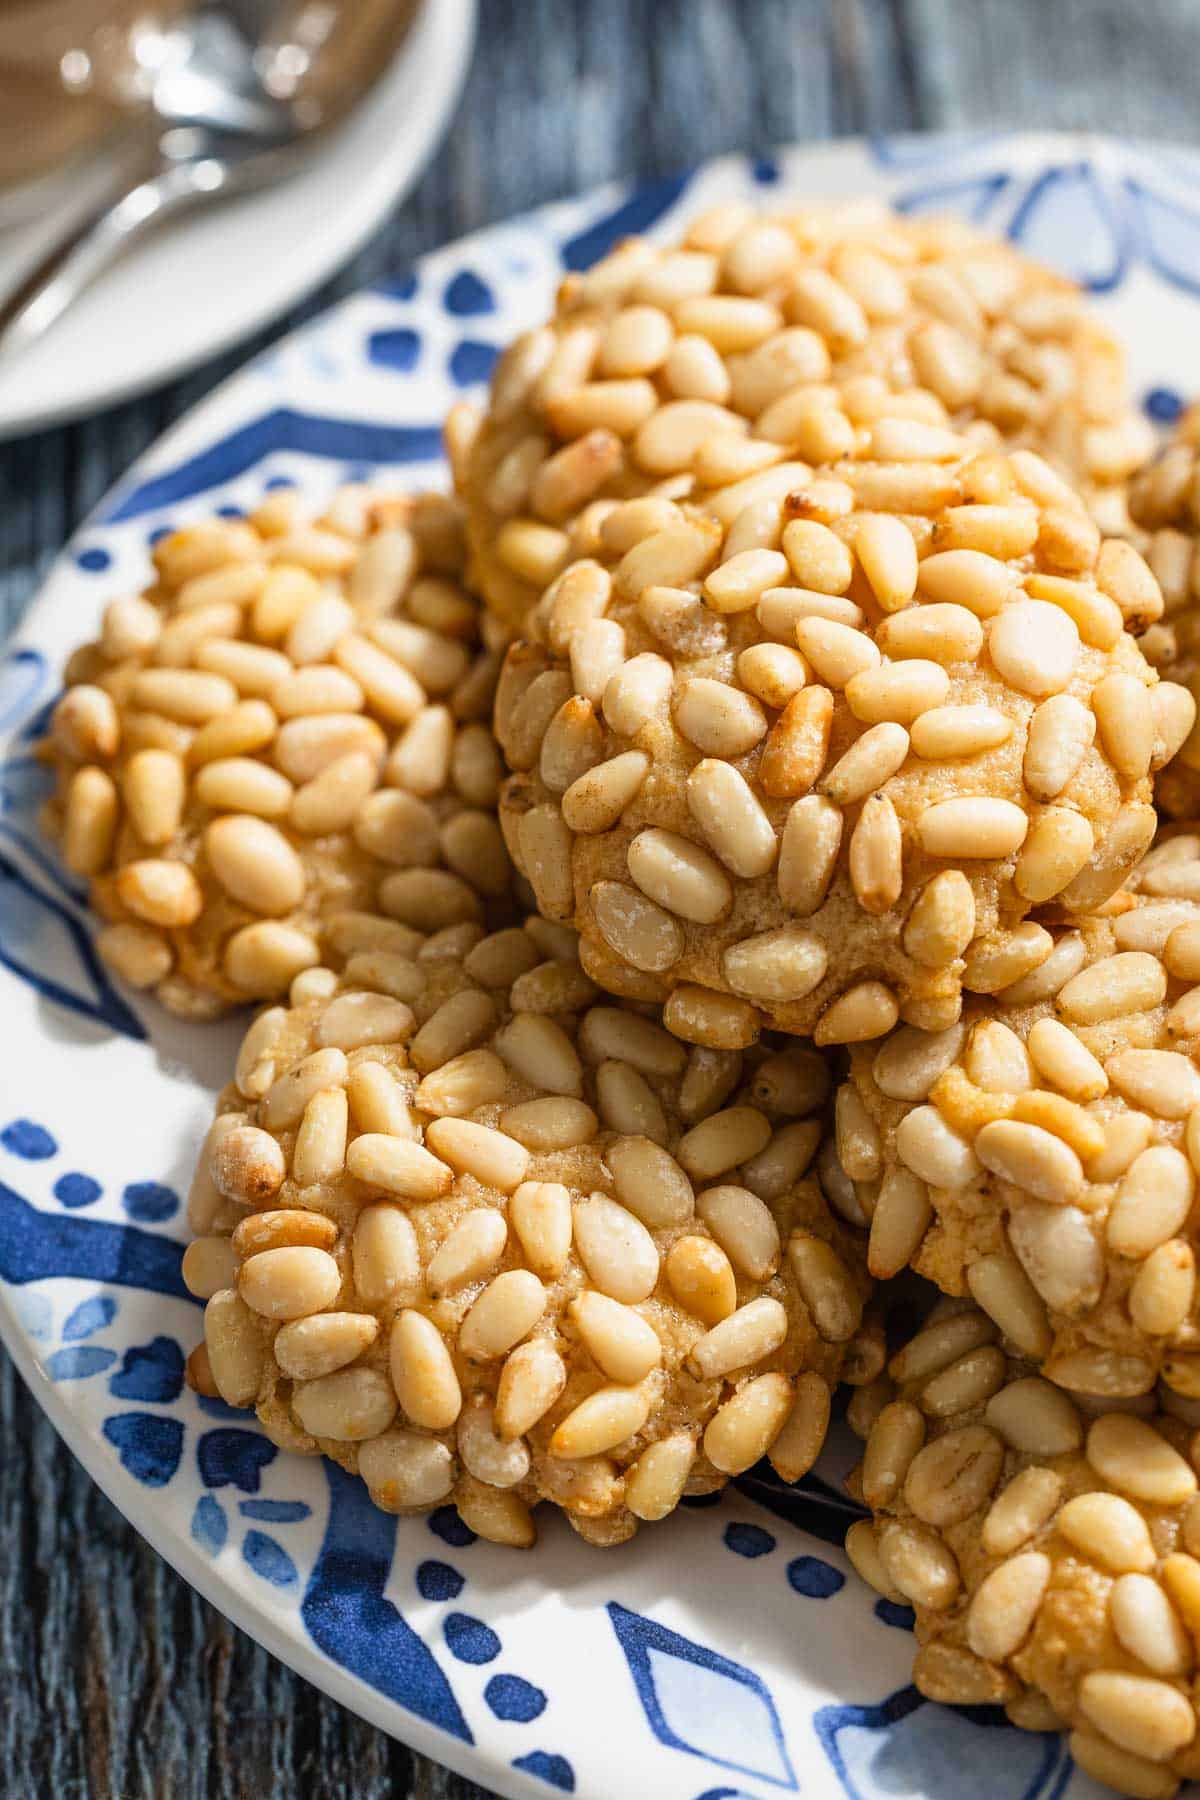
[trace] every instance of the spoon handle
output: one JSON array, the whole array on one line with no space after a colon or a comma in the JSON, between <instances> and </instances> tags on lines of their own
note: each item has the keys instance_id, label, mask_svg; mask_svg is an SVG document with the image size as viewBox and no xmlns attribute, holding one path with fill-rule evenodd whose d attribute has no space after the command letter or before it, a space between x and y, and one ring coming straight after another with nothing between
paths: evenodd
<instances>
[{"instance_id":1,"label":"spoon handle","mask_svg":"<svg viewBox=\"0 0 1200 1800\"><path fill-rule=\"evenodd\" d=\"M121 185L81 216L72 219L16 287L0 301L0 360L9 361L31 347L67 310L96 277L120 257L132 243L180 207L205 194L216 192L224 185L224 167L212 158L174 164L165 162L156 150L128 169Z\"/></svg>"}]
</instances>

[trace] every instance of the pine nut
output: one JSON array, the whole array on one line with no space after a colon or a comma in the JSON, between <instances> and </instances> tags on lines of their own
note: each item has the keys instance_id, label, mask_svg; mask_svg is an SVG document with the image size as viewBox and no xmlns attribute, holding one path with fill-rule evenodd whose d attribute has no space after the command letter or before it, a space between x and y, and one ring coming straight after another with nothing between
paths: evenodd
<instances>
[{"instance_id":1,"label":"pine nut","mask_svg":"<svg viewBox=\"0 0 1200 1800\"><path fill-rule=\"evenodd\" d=\"M706 851L675 833L654 829L641 832L628 846L627 861L630 874L644 893L672 913L696 923L711 924L727 910L732 898L732 888L720 866Z\"/></svg>"},{"instance_id":2,"label":"pine nut","mask_svg":"<svg viewBox=\"0 0 1200 1800\"><path fill-rule=\"evenodd\" d=\"M1004 1180L1045 1201L1066 1205L1077 1199L1083 1192L1085 1180L1078 1156L1066 1143L1039 1126L1001 1119L985 1125L974 1140L974 1152L983 1165Z\"/></svg>"},{"instance_id":3,"label":"pine nut","mask_svg":"<svg viewBox=\"0 0 1200 1800\"><path fill-rule=\"evenodd\" d=\"M637 1384L660 1364L662 1352L658 1336L651 1325L637 1312L601 1294L584 1290L572 1301L569 1310L589 1354L611 1381L627 1385Z\"/></svg>"},{"instance_id":4,"label":"pine nut","mask_svg":"<svg viewBox=\"0 0 1200 1800\"><path fill-rule=\"evenodd\" d=\"M908 732L900 725L885 722L868 728L821 779L819 787L841 806L851 805L872 795L893 775L901 769L908 755L910 740ZM929 714L917 722L917 727L936 714Z\"/></svg>"},{"instance_id":5,"label":"pine nut","mask_svg":"<svg viewBox=\"0 0 1200 1800\"><path fill-rule=\"evenodd\" d=\"M1115 1634L1125 1649L1156 1674L1162 1676L1180 1675L1189 1671L1193 1660L1192 1644L1169 1600L1156 1581L1142 1575L1123 1575L1114 1583L1109 1599L1109 1613Z\"/></svg>"},{"instance_id":6,"label":"pine nut","mask_svg":"<svg viewBox=\"0 0 1200 1800\"><path fill-rule=\"evenodd\" d=\"M592 1284L610 1298L630 1305L647 1298L658 1280L659 1254L646 1227L623 1206L599 1193L574 1202L573 1221L576 1247Z\"/></svg>"},{"instance_id":7,"label":"pine nut","mask_svg":"<svg viewBox=\"0 0 1200 1800\"><path fill-rule=\"evenodd\" d=\"M126 864L116 875L116 891L121 904L137 917L147 923L173 929L192 924L203 910L203 894L187 864L171 859L148 858Z\"/></svg>"},{"instance_id":8,"label":"pine nut","mask_svg":"<svg viewBox=\"0 0 1200 1800\"><path fill-rule=\"evenodd\" d=\"M1190 1060L1177 1052L1133 1049L1119 1052L1106 1060L1104 1067L1109 1081L1127 1101L1159 1118L1178 1119L1186 1117L1200 1101L1200 1075Z\"/></svg>"},{"instance_id":9,"label":"pine nut","mask_svg":"<svg viewBox=\"0 0 1200 1800\"><path fill-rule=\"evenodd\" d=\"M571 1202L569 1192L562 1184L531 1181L523 1183L513 1193L509 1206L509 1218L520 1241L525 1258L534 1272L545 1281L553 1281L563 1270L570 1250L572 1234Z\"/></svg>"},{"instance_id":10,"label":"pine nut","mask_svg":"<svg viewBox=\"0 0 1200 1800\"><path fill-rule=\"evenodd\" d=\"M682 682L674 692L674 722L682 735L706 756L733 759L749 753L767 732L767 722L760 706L748 695L709 678L694 678ZM620 729L609 717L609 723Z\"/></svg>"},{"instance_id":11,"label":"pine nut","mask_svg":"<svg viewBox=\"0 0 1200 1800\"><path fill-rule=\"evenodd\" d=\"M801 917L811 916L823 903L833 878L843 829L841 809L825 797L814 795L798 800L790 809L780 843L778 886L780 898L789 909Z\"/></svg>"},{"instance_id":12,"label":"pine nut","mask_svg":"<svg viewBox=\"0 0 1200 1800\"><path fill-rule=\"evenodd\" d=\"M828 1342L843 1343L855 1334L861 1321L862 1301L850 1273L832 1246L811 1234L796 1230L789 1239L787 1250L790 1265L803 1299L821 1336Z\"/></svg>"},{"instance_id":13,"label":"pine nut","mask_svg":"<svg viewBox=\"0 0 1200 1800\"><path fill-rule=\"evenodd\" d=\"M1111 1413L1095 1421L1089 1431L1086 1452L1089 1463L1107 1483L1155 1506L1174 1507L1190 1499L1197 1489L1196 1477L1188 1464L1156 1431L1139 1419L1117 1413Z\"/></svg>"},{"instance_id":14,"label":"pine nut","mask_svg":"<svg viewBox=\"0 0 1200 1800\"><path fill-rule=\"evenodd\" d=\"M1108 1245L1119 1255L1143 1258L1180 1231L1190 1212L1195 1192L1195 1178L1186 1156L1168 1145L1157 1145L1141 1151L1123 1177L1107 1221Z\"/></svg>"},{"instance_id":15,"label":"pine nut","mask_svg":"<svg viewBox=\"0 0 1200 1800\"><path fill-rule=\"evenodd\" d=\"M607 1387L600 1389L578 1404L557 1427L549 1442L548 1452L551 1456L574 1459L603 1454L636 1435L646 1423L651 1404L649 1395L641 1388Z\"/></svg>"},{"instance_id":16,"label":"pine nut","mask_svg":"<svg viewBox=\"0 0 1200 1800\"><path fill-rule=\"evenodd\" d=\"M726 1185L708 1189L696 1198L696 1211L737 1270L750 1279L762 1281L768 1279L778 1266L780 1251L779 1231L771 1211L757 1196L745 1188Z\"/></svg>"},{"instance_id":17,"label":"pine nut","mask_svg":"<svg viewBox=\"0 0 1200 1800\"><path fill-rule=\"evenodd\" d=\"M785 1425L792 1405L792 1386L784 1375L770 1373L758 1376L744 1383L733 1397L720 1406L706 1428L703 1441L705 1453L712 1464L727 1475L741 1473L766 1453Z\"/></svg>"},{"instance_id":18,"label":"pine nut","mask_svg":"<svg viewBox=\"0 0 1200 1800\"><path fill-rule=\"evenodd\" d=\"M78 770L71 778L67 795L63 832L63 858L68 868L81 875L96 875L108 867L116 835L120 810L117 789L111 777L100 768L89 767ZM143 868L154 868L154 864L142 864Z\"/></svg>"},{"instance_id":19,"label":"pine nut","mask_svg":"<svg viewBox=\"0 0 1200 1800\"><path fill-rule=\"evenodd\" d=\"M768 873L775 861L777 846L773 827L742 774L725 762L706 758L695 765L688 778L686 791L689 810L717 856L733 874L747 880Z\"/></svg>"},{"instance_id":20,"label":"pine nut","mask_svg":"<svg viewBox=\"0 0 1200 1800\"><path fill-rule=\"evenodd\" d=\"M876 981L864 981L849 989L829 1006L819 1020L814 1031L814 1042L820 1046L868 1041L886 1035L898 1021L899 1009L895 997L887 987Z\"/></svg>"},{"instance_id":21,"label":"pine nut","mask_svg":"<svg viewBox=\"0 0 1200 1800\"><path fill-rule=\"evenodd\" d=\"M967 1643L974 1653L991 1662L1002 1662L1017 1651L1032 1627L1050 1580L1052 1567L1049 1557L1033 1551L1015 1556L992 1571L979 1586L971 1601L966 1624Z\"/></svg>"},{"instance_id":22,"label":"pine nut","mask_svg":"<svg viewBox=\"0 0 1200 1800\"><path fill-rule=\"evenodd\" d=\"M759 765L759 780L765 792L774 799L802 794L816 782L825 767L834 713L834 698L828 687L806 687L788 702L768 737ZM724 754L742 754L742 750L735 749Z\"/></svg>"},{"instance_id":23,"label":"pine nut","mask_svg":"<svg viewBox=\"0 0 1200 1800\"><path fill-rule=\"evenodd\" d=\"M625 1485L625 1504L637 1518L650 1522L665 1518L679 1502L696 1456L695 1442L684 1433L678 1433L649 1445L628 1472Z\"/></svg>"},{"instance_id":24,"label":"pine nut","mask_svg":"<svg viewBox=\"0 0 1200 1800\"><path fill-rule=\"evenodd\" d=\"M1096 1670L1084 1675L1079 1686L1079 1707L1094 1726L1121 1748L1153 1762L1163 1762L1192 1741L1195 1731L1195 1718L1189 1701L1174 1687L1164 1681L1116 1671Z\"/></svg>"},{"instance_id":25,"label":"pine nut","mask_svg":"<svg viewBox=\"0 0 1200 1800\"><path fill-rule=\"evenodd\" d=\"M1048 800L1056 797L1073 777L1096 733L1096 716L1071 695L1057 694L1036 709L1029 731L1023 769L1025 784L1039 799Z\"/></svg>"},{"instance_id":26,"label":"pine nut","mask_svg":"<svg viewBox=\"0 0 1200 1800\"><path fill-rule=\"evenodd\" d=\"M1021 1265L1002 1252L979 1258L967 1271L968 1288L976 1302L1023 1353L1042 1360L1051 1349L1052 1337L1044 1305Z\"/></svg>"},{"instance_id":27,"label":"pine nut","mask_svg":"<svg viewBox=\"0 0 1200 1800\"><path fill-rule=\"evenodd\" d=\"M1086 1773L1104 1785L1137 1800L1173 1800L1178 1791L1179 1779L1169 1769L1123 1750L1110 1741L1083 1730L1075 1730L1070 1733L1068 1745L1073 1762Z\"/></svg>"},{"instance_id":28,"label":"pine nut","mask_svg":"<svg viewBox=\"0 0 1200 1800\"><path fill-rule=\"evenodd\" d=\"M925 809L917 824L922 847L931 855L946 857L1001 859L1021 848L1028 830L1028 819L1022 808L1009 801L982 796L936 802Z\"/></svg>"},{"instance_id":29,"label":"pine nut","mask_svg":"<svg viewBox=\"0 0 1200 1800\"><path fill-rule=\"evenodd\" d=\"M1066 1503L1057 1514L1055 1524L1057 1531L1079 1550L1113 1573L1144 1572L1154 1566L1155 1556L1148 1529L1142 1515L1127 1501L1112 1494L1093 1492L1079 1495Z\"/></svg>"},{"instance_id":30,"label":"pine nut","mask_svg":"<svg viewBox=\"0 0 1200 1800\"><path fill-rule=\"evenodd\" d=\"M606 1150L606 1160L611 1171L617 1198L646 1225L655 1228L684 1223L694 1211L694 1196L691 1184L677 1160L648 1138L635 1136L616 1139Z\"/></svg>"},{"instance_id":31,"label":"pine nut","mask_svg":"<svg viewBox=\"0 0 1200 1800\"><path fill-rule=\"evenodd\" d=\"M688 1357L688 1366L700 1380L729 1377L733 1372L763 1360L781 1346L787 1334L788 1324L786 1310L778 1301L764 1295L721 1318L694 1345Z\"/></svg>"},{"instance_id":32,"label":"pine nut","mask_svg":"<svg viewBox=\"0 0 1200 1800\"><path fill-rule=\"evenodd\" d=\"M923 1525L904 1525L888 1520L879 1532L877 1543L882 1571L892 1590L897 1590L912 1604L936 1612L943 1611L953 1603L961 1585L957 1565L952 1552L933 1531Z\"/></svg>"},{"instance_id":33,"label":"pine nut","mask_svg":"<svg viewBox=\"0 0 1200 1800\"><path fill-rule=\"evenodd\" d=\"M239 1291L243 1300L256 1312L269 1319L287 1321L321 1311L331 1305L340 1290L341 1278L337 1263L326 1251L308 1246L288 1246L256 1253L242 1265L239 1276Z\"/></svg>"},{"instance_id":34,"label":"pine nut","mask_svg":"<svg viewBox=\"0 0 1200 1800\"><path fill-rule=\"evenodd\" d=\"M427 1142L437 1157L460 1174L469 1174L480 1182L510 1194L524 1179L529 1165L529 1152L520 1143L501 1132L470 1120L446 1116L433 1121L427 1129Z\"/></svg>"},{"instance_id":35,"label":"pine nut","mask_svg":"<svg viewBox=\"0 0 1200 1800\"><path fill-rule=\"evenodd\" d=\"M400 1312L392 1327L390 1342L390 1365L392 1380L401 1410L412 1423L431 1431L447 1430L456 1421L462 1406L461 1391L448 1348L434 1325L422 1314L411 1308Z\"/></svg>"},{"instance_id":36,"label":"pine nut","mask_svg":"<svg viewBox=\"0 0 1200 1800\"><path fill-rule=\"evenodd\" d=\"M909 1170L897 1168L888 1171L883 1180L871 1219L867 1258L869 1271L878 1279L885 1279L899 1273L914 1258L932 1219L932 1209L926 1184Z\"/></svg>"},{"instance_id":37,"label":"pine nut","mask_svg":"<svg viewBox=\"0 0 1200 1800\"><path fill-rule=\"evenodd\" d=\"M257 1316L231 1287L210 1297L205 1310L204 1339L213 1380L222 1399L232 1407L252 1406L257 1397L267 1359L267 1346Z\"/></svg>"},{"instance_id":38,"label":"pine nut","mask_svg":"<svg viewBox=\"0 0 1200 1800\"><path fill-rule=\"evenodd\" d=\"M1048 1468L1034 1466L1024 1470L1014 1477L992 1503L984 1520L981 1532L981 1544L989 1555L1007 1555L1029 1541L1054 1515L1062 1494L1062 1478Z\"/></svg>"},{"instance_id":39,"label":"pine nut","mask_svg":"<svg viewBox=\"0 0 1200 1800\"><path fill-rule=\"evenodd\" d=\"M856 898L864 910L877 917L890 910L899 898L902 886L902 838L899 820L891 800L884 794L875 793L867 797L851 837L849 849L849 871Z\"/></svg>"}]
</instances>

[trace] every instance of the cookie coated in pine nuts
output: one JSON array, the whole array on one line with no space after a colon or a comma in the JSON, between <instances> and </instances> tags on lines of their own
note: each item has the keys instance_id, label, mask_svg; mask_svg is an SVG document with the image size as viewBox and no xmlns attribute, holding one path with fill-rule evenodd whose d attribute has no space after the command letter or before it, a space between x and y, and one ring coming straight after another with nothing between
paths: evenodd
<instances>
[{"instance_id":1,"label":"cookie coated in pine nuts","mask_svg":"<svg viewBox=\"0 0 1200 1800\"><path fill-rule=\"evenodd\" d=\"M202 1155L189 1213L197 1238L185 1255L185 1279L207 1303L205 1342L189 1364L194 1385L256 1410L280 1445L330 1456L362 1476L378 1505L405 1513L451 1502L479 1534L523 1547L533 1541L532 1505L551 1501L589 1541L612 1544L672 1510L683 1494L710 1491L766 1454L789 1481L809 1469L823 1442L833 1384L844 1374L866 1380L883 1364L862 1311L869 1291L859 1238L834 1218L808 1168L818 1153L828 1081L821 1059L803 1045L749 1053L688 1050L646 1011L611 1004L580 969L572 933L537 918L489 936L469 923L435 935L411 956L357 957L341 980L301 975L293 1004L269 1009L253 1025Z\"/></svg>"},{"instance_id":2,"label":"cookie coated in pine nuts","mask_svg":"<svg viewBox=\"0 0 1200 1800\"><path fill-rule=\"evenodd\" d=\"M589 271L565 279L552 321L520 337L497 365L482 422L461 409L451 416L447 445L468 507L473 579L498 615L517 626L550 580L594 547L612 502L650 495L679 500L712 485L715 467L732 483L772 466L826 465L853 454L863 434L880 433L880 456L892 433L908 457L937 461L939 433L971 426L980 444L1036 449L1085 493L1106 531L1126 525L1123 484L1152 449L1153 433L1128 402L1123 352L1069 282L959 221L899 218L875 202L827 206L794 206L772 216L739 203L716 206L695 219L678 246L628 239Z\"/></svg>"},{"instance_id":3,"label":"cookie coated in pine nuts","mask_svg":"<svg viewBox=\"0 0 1200 1800\"><path fill-rule=\"evenodd\" d=\"M285 993L295 973L355 948L358 915L382 911L396 920L394 935L494 912L507 898L512 874L494 816L501 769L489 724L498 660L481 642L479 607L460 584L464 542L457 503L439 496L385 497L348 487L311 523L292 490L271 493L247 519L214 518L174 531L154 545L155 584L144 594L110 602L97 640L74 653L43 751L58 779L45 819L72 871L89 878L91 901L105 922L96 947L114 971L188 1018L210 1017L232 1005Z\"/></svg>"},{"instance_id":4,"label":"cookie coated in pine nuts","mask_svg":"<svg viewBox=\"0 0 1200 1800\"><path fill-rule=\"evenodd\" d=\"M1164 604L1163 617L1144 634L1141 648L1163 677L1185 685L1194 698L1200 694L1200 410L1192 407L1183 415L1171 444L1129 483L1129 511L1141 534L1137 541L1159 584ZM1193 729L1173 762L1155 782L1156 803L1172 817L1188 819L1200 815L1200 735Z\"/></svg>"},{"instance_id":5,"label":"cookie coated in pine nuts","mask_svg":"<svg viewBox=\"0 0 1200 1800\"><path fill-rule=\"evenodd\" d=\"M994 1322L967 1303L942 1301L925 1326L896 1352L877 1388L863 1459L849 1483L874 1516L851 1527L845 1548L861 1574L890 1599L914 1606L918 1644L913 1680L930 1699L963 1704L1003 1704L1012 1723L1037 1731L1069 1730L1073 1760L1090 1775L1124 1795L1171 1800L1181 1783L1200 1776L1194 1682L1200 1617L1200 1445L1196 1404L1168 1393L1120 1408L1064 1394L1002 1340Z\"/></svg>"},{"instance_id":6,"label":"cookie coated in pine nuts","mask_svg":"<svg viewBox=\"0 0 1200 1800\"><path fill-rule=\"evenodd\" d=\"M1115 1401L1146 1395L1158 1384L1190 1399L1200 1397L1200 1328L1197 1321L1195 1196L1200 1163L1200 834L1178 830L1155 846L1123 892L1099 915L1073 924L1029 925L1025 965L994 968L955 1026L937 1034L902 1027L880 1043L856 1047L837 1105L839 1158L870 1218L869 1267L881 1279L911 1264L951 1295L971 1294L1014 1343L1062 1388Z\"/></svg>"},{"instance_id":7,"label":"cookie coated in pine nuts","mask_svg":"<svg viewBox=\"0 0 1200 1800\"><path fill-rule=\"evenodd\" d=\"M683 501L634 499L606 516L598 551L560 573L528 619L529 638L510 648L497 692L496 732L513 774L502 792L501 817L510 851L546 914L578 925L588 972L611 990L667 1002L667 1024L698 1043L749 1043L765 1023L831 1045L881 1037L900 1019L929 1030L952 1025L977 965L1019 946L1027 913L1048 904L1082 912L1110 897L1149 846L1155 823L1150 778L1188 735L1196 707L1185 689L1157 680L1126 627L1155 616L1158 587L1131 545L1103 539L1077 499L1034 452L977 452L968 435L903 418L853 432L848 455L819 477L785 464Z\"/></svg>"}]
</instances>

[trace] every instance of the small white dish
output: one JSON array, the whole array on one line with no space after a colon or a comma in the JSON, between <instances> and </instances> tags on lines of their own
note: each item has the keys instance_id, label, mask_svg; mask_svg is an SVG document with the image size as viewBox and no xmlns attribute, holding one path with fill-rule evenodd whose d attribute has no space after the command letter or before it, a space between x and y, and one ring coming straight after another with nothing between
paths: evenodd
<instances>
[{"instance_id":1,"label":"small white dish","mask_svg":"<svg viewBox=\"0 0 1200 1800\"><path fill-rule=\"evenodd\" d=\"M1084 279L1131 343L1135 394L1164 423L1200 385L1200 234L1194 212L1200 156L1160 147L1067 137L990 135L792 149L755 163L730 158L645 190L608 189L480 233L423 260L409 280L350 299L227 382L140 461L69 546L0 668L0 1192L0 1333L43 1409L113 1502L192 1585L275 1654L356 1713L504 1796L596 1800L767 1800L801 1792L811 1800L961 1800L1103 1800L1056 1737L1015 1732L994 1712L934 1707L912 1689L908 1615L865 1589L839 1548L854 1508L841 1490L850 1448L835 1440L814 1477L790 1490L759 1469L618 1550L593 1550L543 1507L539 1548L526 1555L472 1539L452 1512L397 1521L372 1509L360 1484L333 1467L278 1453L248 1416L196 1398L183 1386L183 1360L202 1328L179 1277L183 1194L216 1091L231 1069L239 1026L188 1027L106 981L90 946L91 919L36 833L39 767L30 750L70 649L93 631L106 600L145 582L151 536L222 507L249 508L270 484L299 481L317 497L350 476L418 487L442 480L438 426L452 401L484 380L499 346L544 315L565 266L581 268L631 231L672 237L690 214L720 199L876 194L904 207L964 210Z\"/></svg>"},{"instance_id":2,"label":"small white dish","mask_svg":"<svg viewBox=\"0 0 1200 1800\"><path fill-rule=\"evenodd\" d=\"M86 415L164 382L239 341L312 291L356 252L421 173L444 133L464 82L474 39L476 0L423 0L390 66L342 130L298 173L274 187L205 208L150 237L96 283L45 338L10 364L0 361L0 439ZM0 292L7 292L32 261L46 230L37 217L0 232ZM39 185L47 206L54 202L55 184L45 180ZM86 168L71 180L87 180Z\"/></svg>"}]
</instances>

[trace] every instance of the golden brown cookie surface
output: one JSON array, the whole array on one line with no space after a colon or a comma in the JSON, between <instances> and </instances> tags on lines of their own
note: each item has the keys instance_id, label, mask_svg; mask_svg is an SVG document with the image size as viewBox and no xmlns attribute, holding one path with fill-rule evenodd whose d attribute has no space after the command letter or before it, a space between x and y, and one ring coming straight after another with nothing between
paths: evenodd
<instances>
[{"instance_id":1,"label":"golden brown cookie surface","mask_svg":"<svg viewBox=\"0 0 1200 1800\"><path fill-rule=\"evenodd\" d=\"M1200 1391L1200 1336L1197 1332L1195 1190L1200 1158L1200 1069L1196 946L1200 941L1200 837L1181 831L1158 844L1129 882L1132 891L1106 913L1072 926L1029 926L1029 949L1039 960L1012 983L974 999L957 1025L937 1035L902 1028L881 1044L857 1048L838 1111L842 1166L861 1182L872 1217L870 1262L876 1276L892 1275L910 1261L949 1294L971 1294L1051 1379L1068 1389L1115 1399L1144 1395L1159 1381L1189 1398Z\"/></svg>"},{"instance_id":2,"label":"golden brown cookie surface","mask_svg":"<svg viewBox=\"0 0 1200 1800\"><path fill-rule=\"evenodd\" d=\"M1078 912L1105 900L1148 846L1155 823L1149 779L1190 731L1195 705L1183 688L1157 681L1124 626L1156 616L1158 586L1134 549L1101 536L1067 487L1030 451L978 454L960 434L899 418L864 435L859 451L811 482L785 463L678 503L661 497L620 503L600 522L595 552L565 569L531 613L528 641L510 649L497 695L497 734L514 773L501 798L508 846L547 915L577 924L589 972L612 990L667 1000L669 1024L701 1043L748 1043L764 1022L832 1044L882 1036L899 1017L927 1028L950 1024L981 963L1005 950L1031 908L1053 902Z\"/></svg>"},{"instance_id":3,"label":"golden brown cookie surface","mask_svg":"<svg viewBox=\"0 0 1200 1800\"><path fill-rule=\"evenodd\" d=\"M890 1598L907 1600L918 1612L915 1681L930 1698L957 1703L1004 1704L1013 1722L1039 1731L1070 1727L1072 1755L1082 1768L1123 1794L1168 1800L1200 1767L1193 1682L1200 1611L1200 1522L1194 1406L1168 1397L1168 1411L1147 1400L1144 1415L1079 1406L1001 1343L994 1322L973 1308L946 1304L893 1356L854 1483L874 1515L851 1528L846 1547L861 1574Z\"/></svg>"},{"instance_id":4,"label":"golden brown cookie surface","mask_svg":"<svg viewBox=\"0 0 1200 1800\"><path fill-rule=\"evenodd\" d=\"M1123 353L1064 280L958 221L902 219L871 203L844 206L797 206L772 217L739 205L722 206L694 220L682 244L660 248L630 239L589 272L563 282L554 319L517 340L498 365L481 426L451 443L458 483L468 503L473 578L497 614L516 627L550 579L584 550L594 511L612 500L705 484L698 454L711 438L736 439L745 475L763 458L825 466L852 451L855 435L892 413L933 428L975 426L984 443L1030 446L1050 458L1090 499L1107 530L1124 524L1123 482L1150 452L1152 436L1127 402ZM842 384L845 404L830 405L831 384Z\"/></svg>"},{"instance_id":5,"label":"golden brown cookie surface","mask_svg":"<svg viewBox=\"0 0 1200 1800\"><path fill-rule=\"evenodd\" d=\"M462 538L456 506L438 497L390 499L345 489L313 524L290 492L271 496L249 520L215 519L175 532L154 547L156 584L143 596L115 599L106 610L100 639L74 654L45 749L59 779L47 816L70 868L90 878L92 902L105 920L98 950L119 974L189 1017L208 1017L242 1001L284 993L294 973L338 952L336 922L378 905L406 926L482 916L507 895L512 874L492 815L501 771L487 721L496 677L496 661L480 644L478 607L461 587Z\"/></svg>"},{"instance_id":6,"label":"golden brown cookie surface","mask_svg":"<svg viewBox=\"0 0 1200 1800\"><path fill-rule=\"evenodd\" d=\"M592 1540L612 1543L672 1509L682 1492L712 1489L768 1452L792 1480L814 1461L868 1290L858 1239L833 1217L807 1169L818 1147L827 1081L820 1060L800 1046L747 1057L688 1050L652 1018L601 997L576 962L571 934L539 920L486 937L471 924L438 934L411 955L360 954L339 981L321 971L300 976L296 1003L267 1010L252 1027L204 1153L190 1210L196 1231L184 1274L207 1302L207 1379L230 1403L254 1406L279 1443L331 1455L363 1476L379 1505L403 1512L453 1499L474 1529L507 1542L531 1543L530 1504L551 1500Z\"/></svg>"}]
</instances>

